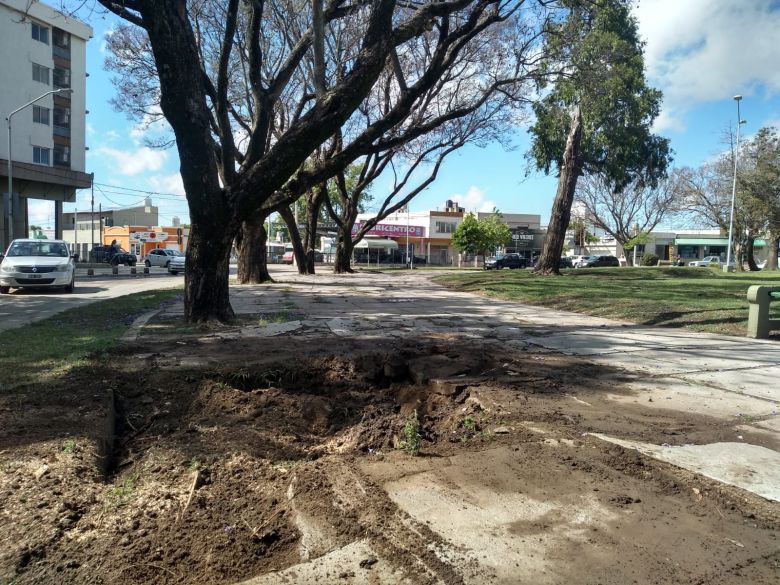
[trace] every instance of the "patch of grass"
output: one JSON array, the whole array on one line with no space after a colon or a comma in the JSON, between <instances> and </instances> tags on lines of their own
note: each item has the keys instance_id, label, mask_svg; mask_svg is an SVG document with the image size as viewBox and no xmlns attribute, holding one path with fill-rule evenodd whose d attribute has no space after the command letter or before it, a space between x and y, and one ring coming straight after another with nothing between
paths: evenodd
<instances>
[{"instance_id":1,"label":"patch of grass","mask_svg":"<svg viewBox=\"0 0 780 585\"><path fill-rule=\"evenodd\" d=\"M476 432L477 428L477 422L472 416L467 416L463 419L462 424L463 428L472 433Z\"/></svg>"},{"instance_id":2,"label":"patch of grass","mask_svg":"<svg viewBox=\"0 0 780 585\"><path fill-rule=\"evenodd\" d=\"M435 277L435 281L456 289L502 299L517 301L641 324L671 327L688 327L695 330L743 336L746 332L748 309L746 295L748 287L755 284L780 285L780 272L724 273L720 269L692 267L647 267L643 268L607 268L564 270L559 278L538 276L529 271L492 271L452 273ZM780 305L774 308L775 316L780 316Z\"/></svg>"},{"instance_id":3,"label":"patch of grass","mask_svg":"<svg viewBox=\"0 0 780 585\"><path fill-rule=\"evenodd\" d=\"M62 447L62 451L67 454L72 454L75 452L76 444L74 440L69 439L64 441Z\"/></svg>"},{"instance_id":4,"label":"patch of grass","mask_svg":"<svg viewBox=\"0 0 780 585\"><path fill-rule=\"evenodd\" d=\"M418 456L421 444L420 423L417 411L415 410L406 422L402 430L403 439L398 443L398 448L406 451L410 456Z\"/></svg>"},{"instance_id":5,"label":"patch of grass","mask_svg":"<svg viewBox=\"0 0 780 585\"><path fill-rule=\"evenodd\" d=\"M202 468L202 463L196 458L192 458L189 463L188 468L191 472L193 472L197 471Z\"/></svg>"},{"instance_id":6,"label":"patch of grass","mask_svg":"<svg viewBox=\"0 0 780 585\"><path fill-rule=\"evenodd\" d=\"M124 478L121 484L113 486L107 493L107 499L109 504L115 507L121 507L128 503L132 497L139 476L135 475Z\"/></svg>"},{"instance_id":7,"label":"patch of grass","mask_svg":"<svg viewBox=\"0 0 780 585\"><path fill-rule=\"evenodd\" d=\"M143 292L98 302L68 310L46 319L4 332L0 339L0 390L13 385L45 382L61 376L76 366L85 365L87 358L110 350L138 316L159 307L163 303L181 296L181 289Z\"/></svg>"}]
</instances>

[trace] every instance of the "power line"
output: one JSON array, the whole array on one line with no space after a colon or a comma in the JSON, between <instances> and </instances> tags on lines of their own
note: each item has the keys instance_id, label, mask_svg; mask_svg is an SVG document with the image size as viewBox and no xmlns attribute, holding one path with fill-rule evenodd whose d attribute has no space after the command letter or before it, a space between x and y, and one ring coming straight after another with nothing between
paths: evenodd
<instances>
[{"instance_id":1,"label":"power line","mask_svg":"<svg viewBox=\"0 0 780 585\"><path fill-rule=\"evenodd\" d=\"M131 192L144 193L150 195L159 196L174 197L180 200L184 198L184 196L179 194L172 193L158 192L149 190L129 188L125 187L107 184L99 183L96 182L95 185L99 185L111 189L117 189Z\"/></svg>"}]
</instances>

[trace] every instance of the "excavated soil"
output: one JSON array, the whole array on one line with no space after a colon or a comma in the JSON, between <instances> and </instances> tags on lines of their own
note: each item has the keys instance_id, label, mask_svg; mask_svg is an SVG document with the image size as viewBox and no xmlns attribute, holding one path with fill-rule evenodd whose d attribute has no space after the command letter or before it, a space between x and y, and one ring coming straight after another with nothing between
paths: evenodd
<instances>
[{"instance_id":1,"label":"excavated soil","mask_svg":"<svg viewBox=\"0 0 780 585\"><path fill-rule=\"evenodd\" d=\"M662 445L711 442L734 436L733 424L697 415L625 405L618 409L605 395L624 392L625 373L550 352L506 348L497 343L459 340L344 342L289 337L233 341L179 334L174 340L150 339L75 371L52 387L19 388L0 396L0 583L183 584L232 583L284 569L358 541L368 541L409 583L727 583L776 584L780 578L779 510L776 504L591 437L593 431ZM513 524L510 532L529 548L517 551L517 580L484 568L478 549L481 535L462 533L463 543L446 542L447 517L402 512L398 503L436 470L449 475L454 485L488 487L512 500L520 493L553 506L546 514ZM571 518L583 493L602 517L589 520L587 534ZM420 457L402 451L405 427L416 417L420 425ZM326 581L349 584L358 572L371 571L376 558L366 557ZM531 561L544 538L546 552L540 565ZM442 550L455 546L461 559L450 563ZM553 539L567 530L577 532L577 538ZM463 510L475 503L464 494ZM768 439L749 436L756 445Z\"/></svg>"}]
</instances>

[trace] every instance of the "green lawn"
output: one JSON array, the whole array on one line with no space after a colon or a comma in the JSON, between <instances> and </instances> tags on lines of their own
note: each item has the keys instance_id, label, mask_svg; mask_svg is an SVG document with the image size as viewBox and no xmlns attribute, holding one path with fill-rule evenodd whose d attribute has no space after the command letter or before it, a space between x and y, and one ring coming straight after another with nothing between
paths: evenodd
<instances>
[{"instance_id":1,"label":"green lawn","mask_svg":"<svg viewBox=\"0 0 780 585\"><path fill-rule=\"evenodd\" d=\"M181 296L181 288L138 293L98 302L65 311L54 316L22 327L3 332L0 338L0 390L20 384L42 382L53 379L67 372L70 368L84 364L90 356L111 350L119 339L139 315L159 307L162 303Z\"/></svg>"},{"instance_id":2,"label":"green lawn","mask_svg":"<svg viewBox=\"0 0 780 585\"><path fill-rule=\"evenodd\" d=\"M450 274L434 277L435 281L456 289L503 299L513 300L565 310L649 325L680 327L743 336L746 332L748 309L746 294L748 286L755 284L780 285L780 272L766 272L727 274L713 268L662 267L658 268L607 268L564 270L561 277L541 277L524 270L487 271ZM780 316L780 306L774 310L775 316Z\"/></svg>"}]
</instances>

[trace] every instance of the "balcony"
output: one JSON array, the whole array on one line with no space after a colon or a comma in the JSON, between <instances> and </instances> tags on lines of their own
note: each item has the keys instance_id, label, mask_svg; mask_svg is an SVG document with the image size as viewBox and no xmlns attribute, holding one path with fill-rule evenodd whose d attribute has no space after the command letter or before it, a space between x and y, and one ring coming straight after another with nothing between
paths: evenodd
<instances>
[{"instance_id":1,"label":"balcony","mask_svg":"<svg viewBox=\"0 0 780 585\"><path fill-rule=\"evenodd\" d=\"M57 67L53 71L52 80L54 88L70 88L70 82L71 76L69 70Z\"/></svg>"},{"instance_id":2,"label":"balcony","mask_svg":"<svg viewBox=\"0 0 780 585\"><path fill-rule=\"evenodd\" d=\"M70 61L71 57L70 47L63 47L53 44L52 47L52 53L53 57L57 57Z\"/></svg>"},{"instance_id":3,"label":"balcony","mask_svg":"<svg viewBox=\"0 0 780 585\"><path fill-rule=\"evenodd\" d=\"M60 126L55 124L53 127L53 135L63 137L70 137L71 135L69 127L65 126Z\"/></svg>"}]
</instances>

